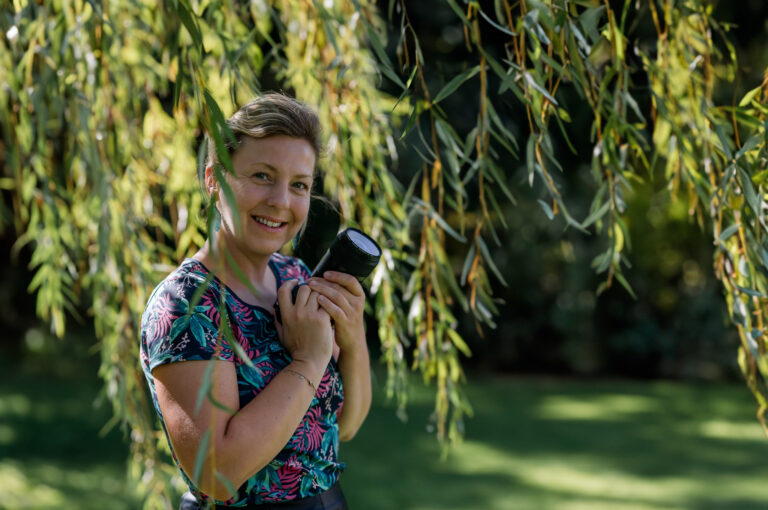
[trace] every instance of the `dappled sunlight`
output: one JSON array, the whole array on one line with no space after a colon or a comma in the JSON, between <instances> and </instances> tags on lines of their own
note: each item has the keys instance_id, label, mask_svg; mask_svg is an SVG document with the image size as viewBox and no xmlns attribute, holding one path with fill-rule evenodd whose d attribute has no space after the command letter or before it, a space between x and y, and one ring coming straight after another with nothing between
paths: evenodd
<instances>
[{"instance_id":1,"label":"dappled sunlight","mask_svg":"<svg viewBox=\"0 0 768 510\"><path fill-rule=\"evenodd\" d=\"M545 397L534 411L535 415L543 419L584 420L609 420L630 419L639 414L659 411L659 402L651 397L634 395L605 394L607 395L590 395L583 400L561 395L556 395Z\"/></svg>"},{"instance_id":2,"label":"dappled sunlight","mask_svg":"<svg viewBox=\"0 0 768 510\"><path fill-rule=\"evenodd\" d=\"M341 481L352 506L370 509L451 510L477 509L502 510L549 508L572 510L660 510L702 508L765 509L765 486L768 470L762 461L768 453L768 440L761 440L759 423L746 421L754 415L750 396L740 386L576 380L494 378L469 384L476 416L467 421L467 438L442 462L433 436L427 431L431 402L410 402L408 423L398 421L380 393L369 418L356 439L345 445L342 453L349 468ZM715 420L711 409L718 409Z\"/></svg>"},{"instance_id":3,"label":"dappled sunlight","mask_svg":"<svg viewBox=\"0 0 768 510\"><path fill-rule=\"evenodd\" d=\"M31 403L29 397L25 395L16 393L5 394L0 395L0 418L6 418L13 416L24 416L29 414L31 410Z\"/></svg>"},{"instance_id":4,"label":"dappled sunlight","mask_svg":"<svg viewBox=\"0 0 768 510\"><path fill-rule=\"evenodd\" d=\"M77 503L72 507L83 508L104 508L105 502L109 501L109 508L129 509L125 473L113 464L95 463L75 469L65 461L36 461L8 460L2 459L0 463L0 493L2 497L1 508L10 510L31 508L57 510Z\"/></svg>"},{"instance_id":5,"label":"dappled sunlight","mask_svg":"<svg viewBox=\"0 0 768 510\"><path fill-rule=\"evenodd\" d=\"M752 440L761 442L763 447L768 443L768 438L759 423L755 420L751 422L731 422L719 420L711 420L699 424L699 432L701 436L718 439L746 441Z\"/></svg>"},{"instance_id":6,"label":"dappled sunlight","mask_svg":"<svg viewBox=\"0 0 768 510\"><path fill-rule=\"evenodd\" d=\"M603 463L599 457L587 455L557 455L511 456L498 451L489 445L469 440L461 446L461 458L473 460L454 465L452 470L467 474L485 474L505 472L536 490L554 495L569 495L568 498L593 499L592 504L606 499L623 502L633 502L657 509L661 504L666 508L679 502L694 491L698 482L691 479L672 477L659 480L634 475L615 469L614 465Z\"/></svg>"},{"instance_id":7,"label":"dappled sunlight","mask_svg":"<svg viewBox=\"0 0 768 510\"><path fill-rule=\"evenodd\" d=\"M3 496L3 508L10 510L28 508L62 508L68 500L62 492L29 475L26 468L12 461L2 460L0 464L0 492Z\"/></svg>"}]
</instances>

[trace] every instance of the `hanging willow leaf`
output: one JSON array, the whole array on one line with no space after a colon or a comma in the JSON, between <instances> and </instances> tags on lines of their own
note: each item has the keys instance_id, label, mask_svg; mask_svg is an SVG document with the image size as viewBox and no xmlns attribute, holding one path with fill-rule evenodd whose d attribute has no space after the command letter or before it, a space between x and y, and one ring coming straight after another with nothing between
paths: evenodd
<instances>
[{"instance_id":1,"label":"hanging willow leaf","mask_svg":"<svg viewBox=\"0 0 768 510\"><path fill-rule=\"evenodd\" d=\"M480 66L476 66L455 77L440 90L433 100L433 105L438 103L451 94L463 83L477 74L480 70Z\"/></svg>"},{"instance_id":2,"label":"hanging willow leaf","mask_svg":"<svg viewBox=\"0 0 768 510\"><path fill-rule=\"evenodd\" d=\"M371 296L388 373L387 386L402 407L407 400L406 362L413 347L418 370L437 379L435 418L441 441L455 440L467 409L457 355L473 346L450 339L465 293L474 297L470 311L481 324L494 327L494 314L503 313L494 300L490 274L506 284L484 241L506 225L505 206L498 203L499 190L512 201L518 135L527 141L521 170L542 198L538 202L549 219L577 229L601 225L594 242L602 243L592 265L604 278L599 291L616 281L634 295L624 272L630 240L624 214L632 192L628 184L664 168L665 189L677 200L688 201L689 213L716 238L715 265L733 322L745 331L760 331L767 322L764 190L768 118L765 87L755 82L737 104L717 104L718 98L732 95L739 71L729 33L704 0L665 2L524 1L494 3L494 17L484 3L444 0L429 6L454 18L445 21L463 29L466 52L457 52L448 74L434 64L408 14L409 2L390 2L389 26L369 0L254 2L64 2L42 0L4 3L0 10L0 75L7 78L0 92L1 186L11 198L0 206L0 229L12 224L18 236L16 247L29 243L38 313L60 335L73 309L106 310L92 317L100 342L102 377L115 414L131 432L135 485L147 495L147 508L170 507L172 482L156 440L152 405L141 396L135 356L142 307L156 283L215 230L215 214L203 219L195 166L204 171L205 150L195 151L203 131L209 134L222 162L214 169L222 200L235 204L226 173L231 171L232 139L224 121L234 109L258 93L260 80L295 94L318 110L330 140L325 183L349 222L381 235L388 259L376 273L378 291ZM563 161L561 137L573 152L589 159L594 191L588 218L580 222L571 215L570 188L584 183ZM765 351L750 334L738 359L758 402L765 403ZM465 234L444 211L446 204L463 228L467 217L477 219L458 283L448 246ZM228 327L221 333L241 361L252 364ZM420 153L428 169L397 152ZM198 453L193 474L198 480L204 462ZM223 327L229 324L225 308L219 309ZM218 408L210 388L202 394ZM552 132L552 114L563 137ZM448 108L460 103L463 115ZM194 293L192 310L203 295ZM446 84L431 95L433 84ZM589 147L578 146L588 134ZM406 137L416 127L419 137Z\"/></svg>"},{"instance_id":3,"label":"hanging willow leaf","mask_svg":"<svg viewBox=\"0 0 768 510\"><path fill-rule=\"evenodd\" d=\"M208 450L211 434L211 430L210 428L205 431L199 444L195 460L193 472L193 480L196 485L200 486L202 472L206 457L208 456Z\"/></svg>"}]
</instances>

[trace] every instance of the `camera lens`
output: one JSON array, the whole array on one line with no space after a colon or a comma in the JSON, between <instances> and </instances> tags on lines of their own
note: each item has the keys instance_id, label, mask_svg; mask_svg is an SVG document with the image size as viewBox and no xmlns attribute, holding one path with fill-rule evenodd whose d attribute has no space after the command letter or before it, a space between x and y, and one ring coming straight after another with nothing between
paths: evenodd
<instances>
[{"instance_id":1,"label":"camera lens","mask_svg":"<svg viewBox=\"0 0 768 510\"><path fill-rule=\"evenodd\" d=\"M381 253L379 247L368 236L357 230L349 229L345 232L349 238L357 248L372 256L380 257Z\"/></svg>"}]
</instances>

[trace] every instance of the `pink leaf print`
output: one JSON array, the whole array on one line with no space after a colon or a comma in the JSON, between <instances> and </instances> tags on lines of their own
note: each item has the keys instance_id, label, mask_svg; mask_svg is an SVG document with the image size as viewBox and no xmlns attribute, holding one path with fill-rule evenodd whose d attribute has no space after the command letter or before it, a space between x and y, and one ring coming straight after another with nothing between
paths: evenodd
<instances>
[{"instance_id":1,"label":"pink leaf print","mask_svg":"<svg viewBox=\"0 0 768 510\"><path fill-rule=\"evenodd\" d=\"M290 444L304 451L317 451L320 447L325 430L320 426L321 410L321 406L313 406L307 413L300 424L291 440Z\"/></svg>"},{"instance_id":2,"label":"pink leaf print","mask_svg":"<svg viewBox=\"0 0 768 510\"><path fill-rule=\"evenodd\" d=\"M277 471L278 476L282 485L282 490L286 493L297 493L305 469L297 457L294 455L289 458L284 465L280 467Z\"/></svg>"},{"instance_id":3,"label":"pink leaf print","mask_svg":"<svg viewBox=\"0 0 768 510\"><path fill-rule=\"evenodd\" d=\"M154 329L153 334L154 338L159 338L167 336L170 332L171 327L174 320L180 316L176 312L176 303L168 293L164 293L159 297L155 311L156 314L153 325Z\"/></svg>"}]
</instances>

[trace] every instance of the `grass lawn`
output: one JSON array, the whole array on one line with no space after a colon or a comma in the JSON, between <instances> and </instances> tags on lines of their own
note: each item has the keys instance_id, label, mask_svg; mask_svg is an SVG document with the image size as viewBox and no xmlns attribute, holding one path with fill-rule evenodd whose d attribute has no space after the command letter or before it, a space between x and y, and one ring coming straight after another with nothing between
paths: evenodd
<instances>
[{"instance_id":1,"label":"grass lawn","mask_svg":"<svg viewBox=\"0 0 768 510\"><path fill-rule=\"evenodd\" d=\"M400 422L381 396L381 384L377 384L375 405L364 427L352 442L342 444L341 454L348 467L341 481L353 510L500 509L768 509L768 441L754 418L755 404L744 385L697 385L665 382L589 381L492 377L474 381L469 390L476 416L467 423L466 441L445 460L440 460L440 449L426 429L430 407L429 395L415 386L407 424ZM94 369L72 371L66 374L4 366L0 383L0 509L134 509L140 505L131 496L125 477L127 447L118 429L101 438L98 433L110 416L107 406L93 407L99 388Z\"/></svg>"},{"instance_id":2,"label":"grass lawn","mask_svg":"<svg viewBox=\"0 0 768 510\"><path fill-rule=\"evenodd\" d=\"M469 392L476 416L467 423L466 441L445 461L439 459L439 449L425 429L430 405L425 394L417 394L408 424L402 423L379 403L354 441L343 446L341 453L349 467L341 481L353 509L561 509L768 509L768 442L754 416L756 406L745 385L700 385L666 382L590 381L496 377L474 382Z\"/></svg>"}]
</instances>

